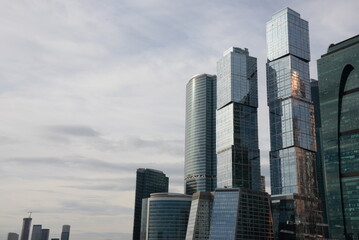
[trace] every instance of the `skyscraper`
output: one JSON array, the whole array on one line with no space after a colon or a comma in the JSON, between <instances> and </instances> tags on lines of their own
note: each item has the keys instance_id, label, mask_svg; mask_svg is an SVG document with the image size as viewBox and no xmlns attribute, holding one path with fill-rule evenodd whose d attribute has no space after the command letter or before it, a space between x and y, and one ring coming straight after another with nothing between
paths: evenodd
<instances>
[{"instance_id":1,"label":"skyscraper","mask_svg":"<svg viewBox=\"0 0 359 240\"><path fill-rule=\"evenodd\" d=\"M18 240L19 236L17 233L13 233L12 232L8 233L8 235L7 240Z\"/></svg>"},{"instance_id":2,"label":"skyscraper","mask_svg":"<svg viewBox=\"0 0 359 240\"><path fill-rule=\"evenodd\" d=\"M171 193L152 193L148 199L147 225L146 236L146 240L163 240L168 239L185 240L188 220L191 205L191 201L192 197L190 195Z\"/></svg>"},{"instance_id":3,"label":"skyscraper","mask_svg":"<svg viewBox=\"0 0 359 240\"><path fill-rule=\"evenodd\" d=\"M327 52L318 61L318 75L321 121L322 156L325 174L327 214L330 236L334 239L359 239L359 103L359 35L338 43L330 45Z\"/></svg>"},{"instance_id":4,"label":"skyscraper","mask_svg":"<svg viewBox=\"0 0 359 240\"><path fill-rule=\"evenodd\" d=\"M136 187L135 204L134 217L133 236L133 240L140 240L141 225L141 221L142 201L143 198L148 198L151 193L155 193L168 192L168 182L169 180L163 172L158 170L150 169L138 168L136 175Z\"/></svg>"},{"instance_id":5,"label":"skyscraper","mask_svg":"<svg viewBox=\"0 0 359 240\"><path fill-rule=\"evenodd\" d=\"M218 189L215 191L214 202L212 213L212 217L209 240L239 240L262 239L269 240L274 239L273 225L270 207L270 199L268 193L249 190L250 189L236 188L228 188L224 189Z\"/></svg>"},{"instance_id":6,"label":"skyscraper","mask_svg":"<svg viewBox=\"0 0 359 240\"><path fill-rule=\"evenodd\" d=\"M62 230L61 236L61 240L69 240L70 232L70 225L63 225Z\"/></svg>"},{"instance_id":7,"label":"skyscraper","mask_svg":"<svg viewBox=\"0 0 359 240\"><path fill-rule=\"evenodd\" d=\"M33 225L33 228L31 236L31 240L41 240L42 229L42 225Z\"/></svg>"},{"instance_id":8,"label":"skyscraper","mask_svg":"<svg viewBox=\"0 0 359 240\"><path fill-rule=\"evenodd\" d=\"M30 217L28 218L23 218L23 222L21 234L20 240L29 240L30 229L31 225L32 218Z\"/></svg>"},{"instance_id":9,"label":"skyscraper","mask_svg":"<svg viewBox=\"0 0 359 240\"><path fill-rule=\"evenodd\" d=\"M249 56L248 49L244 49L233 47L225 52L223 56L217 63L217 103L216 126L217 177L217 188L230 187L241 187L260 191L260 163L258 143L258 134L257 111L258 103L257 80L257 62L256 58Z\"/></svg>"},{"instance_id":10,"label":"skyscraper","mask_svg":"<svg viewBox=\"0 0 359 240\"><path fill-rule=\"evenodd\" d=\"M190 79L186 87L186 121L185 144L185 190L186 194L192 194L198 191L213 191L216 186L216 153L215 148L216 140L216 76L205 74L199 74Z\"/></svg>"},{"instance_id":11,"label":"skyscraper","mask_svg":"<svg viewBox=\"0 0 359 240\"><path fill-rule=\"evenodd\" d=\"M304 236L317 237L322 234L317 224L322 222L317 194L317 187L315 165L315 155L316 149L313 104L311 98L311 93L309 73L309 64L310 58L308 22L300 18L300 14L287 7L273 15L271 20L267 24L267 46L268 50L267 75L267 96L270 118L271 149L270 153L271 191L273 198L273 208L277 236L281 239L299 239Z\"/></svg>"}]
</instances>

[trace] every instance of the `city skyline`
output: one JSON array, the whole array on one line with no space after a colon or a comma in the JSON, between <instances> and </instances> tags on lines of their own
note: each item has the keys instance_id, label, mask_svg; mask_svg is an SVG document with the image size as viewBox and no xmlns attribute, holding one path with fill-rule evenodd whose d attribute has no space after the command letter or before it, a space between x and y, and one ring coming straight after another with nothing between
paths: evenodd
<instances>
[{"instance_id":1,"label":"city skyline","mask_svg":"<svg viewBox=\"0 0 359 240\"><path fill-rule=\"evenodd\" d=\"M72 226L71 239L131 239L132 231L135 173L139 167L160 169L171 179L170 192L183 192L185 86L190 76L200 73L216 74L216 62L222 55L223 50L233 46L249 49L251 56L258 58L259 106L259 147L261 151L262 174L267 176L267 191L269 184L269 132L268 109L266 105L265 66L266 59L265 24L274 12L288 6L301 14L309 23L311 47L311 77L316 78L316 60L325 53L330 43L336 43L358 34L356 23L359 17L354 13L359 6L358 2L347 0L345 5L334 1L304 1L300 3L276 1L205 2L201 1L194 3L187 1L172 3L157 0L144 3L139 1L118 3L110 1L106 4L94 1L54 2L37 1L36 4L11 2L5 3L0 15L5 24L0 27L0 34L5 44L1 45L0 108L4 114L0 117L0 143L2 151L0 173L2 184L0 188L4 196L0 202L6 209L0 213L0 238L6 238L8 232L20 232L22 217L29 211L33 211L36 218L35 224L42 222L58 236L61 230L55 227L66 221ZM102 219L99 226L96 219Z\"/></svg>"}]
</instances>

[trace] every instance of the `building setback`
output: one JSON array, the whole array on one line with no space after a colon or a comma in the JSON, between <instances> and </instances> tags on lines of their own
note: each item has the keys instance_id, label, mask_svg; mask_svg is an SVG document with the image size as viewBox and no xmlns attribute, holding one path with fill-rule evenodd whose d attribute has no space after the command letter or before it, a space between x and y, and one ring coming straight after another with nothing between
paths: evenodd
<instances>
[{"instance_id":1,"label":"building setback","mask_svg":"<svg viewBox=\"0 0 359 240\"><path fill-rule=\"evenodd\" d=\"M145 240L160 240L169 239L184 240L186 237L187 226L191 203L192 196L190 195L171 193L152 193L148 199L147 212L147 224L146 236Z\"/></svg>"},{"instance_id":2,"label":"building setback","mask_svg":"<svg viewBox=\"0 0 359 240\"><path fill-rule=\"evenodd\" d=\"M270 199L268 193L249 190L250 189L236 188L229 188L225 189L218 189L215 191L210 232L210 240L222 240L265 239L267 240L274 239L272 215L271 214Z\"/></svg>"},{"instance_id":3,"label":"building setback","mask_svg":"<svg viewBox=\"0 0 359 240\"><path fill-rule=\"evenodd\" d=\"M136 174L136 185L135 206L134 213L133 236L133 240L139 240L141 231L141 221L142 203L142 199L150 197L150 193L155 193L168 192L168 182L169 180L167 176L161 171L150 169L138 168Z\"/></svg>"},{"instance_id":4,"label":"building setback","mask_svg":"<svg viewBox=\"0 0 359 240\"><path fill-rule=\"evenodd\" d=\"M330 237L334 239L359 239L359 103L359 35L338 43L330 45L326 54L322 55L318 62L318 74L321 122L322 157L323 161L324 169L327 211L327 216L329 227Z\"/></svg>"},{"instance_id":5,"label":"building setback","mask_svg":"<svg viewBox=\"0 0 359 240\"><path fill-rule=\"evenodd\" d=\"M256 58L249 56L248 49L244 49L233 47L224 53L222 58L217 62L217 103L216 126L217 177L217 188L232 187L238 187L256 190L260 191L260 163L258 143L258 132L257 113L258 101L257 78L257 62Z\"/></svg>"},{"instance_id":6,"label":"building setback","mask_svg":"<svg viewBox=\"0 0 359 240\"><path fill-rule=\"evenodd\" d=\"M190 195L199 191L214 191L216 184L216 169L217 165L216 160L216 152L215 148L216 140L216 75L200 74L191 78L187 84L186 89L186 110L185 145L185 193Z\"/></svg>"},{"instance_id":7,"label":"building setback","mask_svg":"<svg viewBox=\"0 0 359 240\"><path fill-rule=\"evenodd\" d=\"M310 87L309 68L310 55L308 22L302 19L299 14L288 7L274 14L266 26L268 55L267 70L267 97L269 109L271 146L270 157L271 183L271 191L273 198L273 211L276 235L280 239L300 239L304 236L315 238L322 236L323 230L321 226L322 220L320 209L320 202L317 191L317 179L315 166L316 150L314 113Z\"/></svg>"}]
</instances>

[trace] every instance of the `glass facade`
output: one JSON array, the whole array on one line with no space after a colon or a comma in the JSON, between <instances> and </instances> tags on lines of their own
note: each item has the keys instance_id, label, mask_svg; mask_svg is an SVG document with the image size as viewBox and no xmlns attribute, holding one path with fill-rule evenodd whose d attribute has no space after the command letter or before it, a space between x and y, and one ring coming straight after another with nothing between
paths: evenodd
<instances>
[{"instance_id":1,"label":"glass facade","mask_svg":"<svg viewBox=\"0 0 359 240\"><path fill-rule=\"evenodd\" d=\"M317 195L316 152L314 108L312 103L309 70L310 56L308 22L302 19L298 13L286 7L273 15L271 20L267 24L267 45L268 51L267 74L267 96L270 118L270 128L271 144L270 159L271 181L271 192L276 201L272 204L277 211L275 221L277 239L288 239L281 234L289 229L282 224L295 224L293 239L301 239L304 234L311 237L317 237L322 236L321 228L316 225L322 223L319 200ZM294 199L289 202L288 197ZM294 208L287 208L290 204Z\"/></svg>"},{"instance_id":2,"label":"glass facade","mask_svg":"<svg viewBox=\"0 0 359 240\"><path fill-rule=\"evenodd\" d=\"M359 239L359 107L358 103L359 99L359 35L337 44L332 44L329 48L327 53L318 60L318 74L321 121L322 158L324 167L325 185L328 224L331 237L335 239Z\"/></svg>"},{"instance_id":3,"label":"glass facade","mask_svg":"<svg viewBox=\"0 0 359 240\"><path fill-rule=\"evenodd\" d=\"M20 240L29 240L30 230L31 226L32 218L23 218L23 222L21 234Z\"/></svg>"},{"instance_id":4,"label":"glass facade","mask_svg":"<svg viewBox=\"0 0 359 240\"><path fill-rule=\"evenodd\" d=\"M155 193L168 192L168 184L169 180L163 172L158 170L150 169L138 168L136 174L136 187L135 204L134 215L133 236L133 240L140 240L141 224L142 200L144 198L149 198L151 193Z\"/></svg>"},{"instance_id":5,"label":"glass facade","mask_svg":"<svg viewBox=\"0 0 359 240\"><path fill-rule=\"evenodd\" d=\"M229 189L217 189L215 192L211 226L209 239L214 240L222 240L261 239L274 239L273 228L273 224L271 214L269 195L266 193L255 191L236 188Z\"/></svg>"},{"instance_id":6,"label":"glass facade","mask_svg":"<svg viewBox=\"0 0 359 240\"><path fill-rule=\"evenodd\" d=\"M200 74L191 78L186 87L186 122L185 145L185 190L186 194L192 194L198 191L214 191L216 184L216 154L215 150L216 128L216 75Z\"/></svg>"},{"instance_id":7,"label":"glass facade","mask_svg":"<svg viewBox=\"0 0 359 240\"><path fill-rule=\"evenodd\" d=\"M194 194L193 193L191 207L188 223L187 231L186 236L186 240L205 240L209 239L210 228L211 218L213 203L213 193L209 192L198 192Z\"/></svg>"},{"instance_id":8,"label":"glass facade","mask_svg":"<svg viewBox=\"0 0 359 240\"><path fill-rule=\"evenodd\" d=\"M255 190L260 190L260 160L258 144L258 133L257 110L258 104L257 81L257 62L256 58L249 56L248 50L233 47L226 51L223 57L218 61L217 66L218 77L217 84L217 104L216 127L217 176L217 187L242 187Z\"/></svg>"},{"instance_id":9,"label":"glass facade","mask_svg":"<svg viewBox=\"0 0 359 240\"><path fill-rule=\"evenodd\" d=\"M148 206L147 233L146 240L170 240L174 239L178 240L185 239L186 235L187 227L191 204L192 196L188 195L181 194L165 193L153 193L148 200Z\"/></svg>"}]
</instances>

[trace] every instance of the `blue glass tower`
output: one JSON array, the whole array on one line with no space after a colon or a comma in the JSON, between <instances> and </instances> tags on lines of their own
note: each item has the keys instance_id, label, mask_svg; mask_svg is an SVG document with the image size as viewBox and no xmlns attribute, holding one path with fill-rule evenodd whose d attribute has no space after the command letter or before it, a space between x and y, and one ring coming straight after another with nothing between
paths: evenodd
<instances>
[{"instance_id":1,"label":"blue glass tower","mask_svg":"<svg viewBox=\"0 0 359 240\"><path fill-rule=\"evenodd\" d=\"M247 49L232 47L224 53L223 57L217 63L217 103L216 126L217 177L217 187L221 188L226 187L241 187L260 191L260 163L258 143L258 134L257 111L258 104L257 81L257 62L256 58L250 56Z\"/></svg>"},{"instance_id":2,"label":"blue glass tower","mask_svg":"<svg viewBox=\"0 0 359 240\"><path fill-rule=\"evenodd\" d=\"M318 61L318 73L319 93L321 120L321 130L322 156L324 168L327 215L330 237L334 239L359 239L359 103L359 35L358 35L339 43L330 45L327 53L322 56Z\"/></svg>"},{"instance_id":3,"label":"blue glass tower","mask_svg":"<svg viewBox=\"0 0 359 240\"><path fill-rule=\"evenodd\" d=\"M320 211L320 202L317 196L317 180L315 167L316 147L313 102L312 104L309 71L310 54L308 22L300 18L300 14L286 7L273 15L271 20L267 24L267 45L268 51L267 74L267 96L270 118L270 128L271 144L270 159L271 181L271 192L273 196L273 205L277 236L281 239L300 239L304 236L318 237L322 234L317 224L322 222Z\"/></svg>"},{"instance_id":4,"label":"blue glass tower","mask_svg":"<svg viewBox=\"0 0 359 240\"><path fill-rule=\"evenodd\" d=\"M216 130L216 76L205 74L199 74L190 79L186 87L186 122L185 145L185 190L186 194L192 194L199 191L214 191L216 184L216 153L215 148Z\"/></svg>"}]
</instances>

